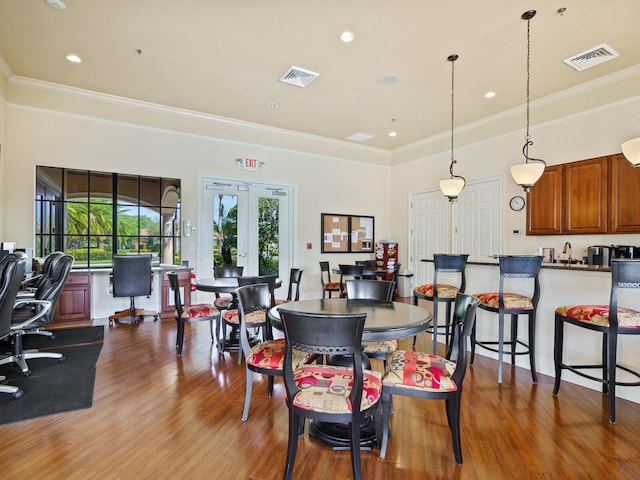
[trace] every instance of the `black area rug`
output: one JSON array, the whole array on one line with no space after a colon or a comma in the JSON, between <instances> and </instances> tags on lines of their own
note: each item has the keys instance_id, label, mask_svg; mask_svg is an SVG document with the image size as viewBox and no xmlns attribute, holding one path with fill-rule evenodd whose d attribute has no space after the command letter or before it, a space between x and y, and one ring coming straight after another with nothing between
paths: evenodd
<instances>
[{"instance_id":1,"label":"black area rug","mask_svg":"<svg viewBox=\"0 0 640 480\"><path fill-rule=\"evenodd\" d=\"M91 407L92 403L95 377L95 368L102 346L101 338L105 327L88 327L79 329L61 330L56 333L56 338L52 339L36 335L24 339L25 348L38 348L56 351L65 355L65 361L60 362L56 359L32 359L27 361L32 372L28 377L23 376L16 366L12 364L0 366L0 375L6 375L8 384L20 387L24 392L23 398L16 399L10 394L0 393L0 424L4 424L57 413ZM92 341L97 343L85 344ZM79 345L74 343L86 343Z\"/></svg>"}]
</instances>

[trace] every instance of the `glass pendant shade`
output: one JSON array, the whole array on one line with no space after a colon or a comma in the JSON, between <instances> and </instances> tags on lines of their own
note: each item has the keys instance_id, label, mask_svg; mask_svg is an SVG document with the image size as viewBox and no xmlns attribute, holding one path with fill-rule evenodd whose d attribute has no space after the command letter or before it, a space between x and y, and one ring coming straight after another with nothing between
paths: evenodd
<instances>
[{"instance_id":1,"label":"glass pendant shade","mask_svg":"<svg viewBox=\"0 0 640 480\"><path fill-rule=\"evenodd\" d=\"M631 164L635 167L640 166L640 137L633 139L627 141L622 144L621 148L624 155Z\"/></svg>"},{"instance_id":2,"label":"glass pendant shade","mask_svg":"<svg viewBox=\"0 0 640 480\"><path fill-rule=\"evenodd\" d=\"M447 197L450 201L454 201L464 188L466 182L463 178L458 177L454 178L447 179L443 180L440 180L439 185L443 195Z\"/></svg>"},{"instance_id":3,"label":"glass pendant shade","mask_svg":"<svg viewBox=\"0 0 640 480\"><path fill-rule=\"evenodd\" d=\"M545 169L545 163L525 163L511 166L511 174L517 184L523 187L526 192L530 191L531 187L540 179Z\"/></svg>"}]
</instances>

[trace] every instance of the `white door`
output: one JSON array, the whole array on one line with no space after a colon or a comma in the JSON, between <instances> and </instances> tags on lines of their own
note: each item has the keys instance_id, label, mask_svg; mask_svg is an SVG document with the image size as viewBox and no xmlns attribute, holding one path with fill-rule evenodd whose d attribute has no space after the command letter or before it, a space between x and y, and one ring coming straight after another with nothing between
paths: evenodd
<instances>
[{"instance_id":1,"label":"white door","mask_svg":"<svg viewBox=\"0 0 640 480\"><path fill-rule=\"evenodd\" d=\"M485 257L502 253L502 217L501 213L502 183L501 178L494 178L467 184L458 199L454 214L454 253L466 253L473 257Z\"/></svg>"},{"instance_id":2,"label":"white door","mask_svg":"<svg viewBox=\"0 0 640 480\"><path fill-rule=\"evenodd\" d=\"M292 223L290 217L293 187L289 185L279 185L245 182L223 178L200 177L198 223L199 239L197 272L199 277L213 276L213 267L227 264L244 266L244 275L256 275L277 274L284 282L288 281L289 270L292 264Z\"/></svg>"},{"instance_id":3,"label":"white door","mask_svg":"<svg viewBox=\"0 0 640 480\"><path fill-rule=\"evenodd\" d=\"M426 283L431 280L432 263L422 261L422 259L432 259L433 253L446 253L447 226L446 209L448 202L439 189L410 194L410 267L414 275L412 282L414 286Z\"/></svg>"}]
</instances>

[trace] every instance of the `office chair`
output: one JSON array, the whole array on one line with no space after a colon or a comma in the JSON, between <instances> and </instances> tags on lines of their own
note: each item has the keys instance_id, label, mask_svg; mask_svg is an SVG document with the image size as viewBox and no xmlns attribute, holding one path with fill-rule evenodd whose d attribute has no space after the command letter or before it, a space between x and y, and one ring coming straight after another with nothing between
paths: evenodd
<instances>
[{"instance_id":1,"label":"office chair","mask_svg":"<svg viewBox=\"0 0 640 480\"><path fill-rule=\"evenodd\" d=\"M158 321L158 313L142 309L136 308L135 301L135 296L151 296L152 287L151 254L142 254L138 255L113 255L113 297L130 297L130 308L116 313L109 317L109 324L113 325L114 321L118 321L123 318L130 317L133 323L138 324L140 319L146 316L154 316L154 321Z\"/></svg>"},{"instance_id":2,"label":"office chair","mask_svg":"<svg viewBox=\"0 0 640 480\"><path fill-rule=\"evenodd\" d=\"M16 297L24 272L23 268L18 257L13 255L8 255L0 261L0 340L9 336L11 331L11 320L13 308ZM24 392L19 387L10 385L0 384L0 392L10 394L15 398L21 398ZM4 381L6 377L0 375L0 381Z\"/></svg>"},{"instance_id":3,"label":"office chair","mask_svg":"<svg viewBox=\"0 0 640 480\"><path fill-rule=\"evenodd\" d=\"M23 375L28 376L31 372L26 360L37 358L50 358L65 361L64 354L54 352L23 349L22 336L32 333L48 334L53 339L53 334L42 329L53 320L55 309L61 292L66 282L72 267L74 259L72 255L62 254L52 261L50 277L40 285L33 298L20 299L16 300L12 314L10 337L12 346L12 354L0 359L0 364L16 363Z\"/></svg>"}]
</instances>

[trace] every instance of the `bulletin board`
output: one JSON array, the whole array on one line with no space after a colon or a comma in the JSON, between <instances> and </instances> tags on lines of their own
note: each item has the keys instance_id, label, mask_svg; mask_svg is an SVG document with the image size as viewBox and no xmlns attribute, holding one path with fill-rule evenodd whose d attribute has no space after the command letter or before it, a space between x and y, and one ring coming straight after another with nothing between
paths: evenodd
<instances>
[{"instance_id":1,"label":"bulletin board","mask_svg":"<svg viewBox=\"0 0 640 480\"><path fill-rule=\"evenodd\" d=\"M370 216L364 216L337 214L321 213L321 253L337 253L370 252L374 252L374 217Z\"/></svg>"}]
</instances>

